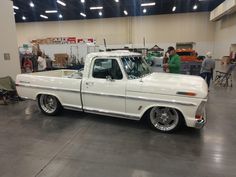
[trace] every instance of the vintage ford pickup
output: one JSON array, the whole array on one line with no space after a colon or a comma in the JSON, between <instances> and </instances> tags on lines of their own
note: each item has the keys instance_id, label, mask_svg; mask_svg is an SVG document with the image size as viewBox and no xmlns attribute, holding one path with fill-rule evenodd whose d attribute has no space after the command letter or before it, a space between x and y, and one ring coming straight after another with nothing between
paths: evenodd
<instances>
[{"instance_id":1,"label":"vintage ford pickup","mask_svg":"<svg viewBox=\"0 0 236 177\"><path fill-rule=\"evenodd\" d=\"M108 52L94 53L90 54L86 57L84 69L79 71L75 70L62 70L42 72L27 74L21 74L17 76L16 83L18 94L23 98L37 100L39 106L43 113L50 115L56 115L62 108L80 111L129 119L139 120L144 117L148 119L152 127L163 132L171 132L183 125L190 127L202 128L206 121L205 106L207 101L208 89L204 80L200 77L175 74L159 73L152 73L140 54L128 52L114 51L116 52Z\"/></svg>"}]
</instances>

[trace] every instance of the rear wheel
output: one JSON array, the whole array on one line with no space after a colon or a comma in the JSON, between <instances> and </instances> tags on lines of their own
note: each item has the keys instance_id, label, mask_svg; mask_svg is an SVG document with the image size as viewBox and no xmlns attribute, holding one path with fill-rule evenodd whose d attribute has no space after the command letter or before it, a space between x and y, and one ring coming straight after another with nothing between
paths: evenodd
<instances>
[{"instance_id":1,"label":"rear wheel","mask_svg":"<svg viewBox=\"0 0 236 177\"><path fill-rule=\"evenodd\" d=\"M62 109L62 107L60 103L56 97L51 95L40 95L38 99L38 103L39 107L44 114L49 115L57 115Z\"/></svg>"},{"instance_id":2,"label":"rear wheel","mask_svg":"<svg viewBox=\"0 0 236 177\"><path fill-rule=\"evenodd\" d=\"M178 129L182 124L182 118L177 110L173 108L163 107L155 107L151 109L149 113L149 121L152 127L162 132L172 132Z\"/></svg>"}]
</instances>

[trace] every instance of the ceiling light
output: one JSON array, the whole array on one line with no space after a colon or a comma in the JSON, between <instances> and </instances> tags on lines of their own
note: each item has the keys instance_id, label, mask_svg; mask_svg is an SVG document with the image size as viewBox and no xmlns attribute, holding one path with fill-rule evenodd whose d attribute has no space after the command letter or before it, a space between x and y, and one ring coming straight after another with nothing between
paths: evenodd
<instances>
[{"instance_id":1,"label":"ceiling light","mask_svg":"<svg viewBox=\"0 0 236 177\"><path fill-rule=\"evenodd\" d=\"M22 16L22 20L26 20L26 17L24 16Z\"/></svg>"},{"instance_id":2,"label":"ceiling light","mask_svg":"<svg viewBox=\"0 0 236 177\"><path fill-rule=\"evenodd\" d=\"M60 13L58 17L60 18L63 18L63 15L61 14Z\"/></svg>"},{"instance_id":3,"label":"ceiling light","mask_svg":"<svg viewBox=\"0 0 236 177\"><path fill-rule=\"evenodd\" d=\"M198 7L196 4L193 6L193 10L196 10Z\"/></svg>"},{"instance_id":4,"label":"ceiling light","mask_svg":"<svg viewBox=\"0 0 236 177\"><path fill-rule=\"evenodd\" d=\"M13 9L19 10L18 9L20 8L18 7L13 5Z\"/></svg>"},{"instance_id":5,"label":"ceiling light","mask_svg":"<svg viewBox=\"0 0 236 177\"><path fill-rule=\"evenodd\" d=\"M154 2L150 3L142 3L141 5L142 7L147 6L155 6L157 4Z\"/></svg>"},{"instance_id":6,"label":"ceiling light","mask_svg":"<svg viewBox=\"0 0 236 177\"><path fill-rule=\"evenodd\" d=\"M143 10L144 15L147 11L146 9L143 9Z\"/></svg>"},{"instance_id":7,"label":"ceiling light","mask_svg":"<svg viewBox=\"0 0 236 177\"><path fill-rule=\"evenodd\" d=\"M44 15L40 15L41 18L48 19L48 17Z\"/></svg>"},{"instance_id":8,"label":"ceiling light","mask_svg":"<svg viewBox=\"0 0 236 177\"><path fill-rule=\"evenodd\" d=\"M102 12L99 12L99 16L102 16Z\"/></svg>"},{"instance_id":9,"label":"ceiling light","mask_svg":"<svg viewBox=\"0 0 236 177\"><path fill-rule=\"evenodd\" d=\"M55 10L46 10L45 13L57 13L59 11Z\"/></svg>"},{"instance_id":10,"label":"ceiling light","mask_svg":"<svg viewBox=\"0 0 236 177\"><path fill-rule=\"evenodd\" d=\"M80 13L81 16L86 17L86 14L84 13Z\"/></svg>"},{"instance_id":11,"label":"ceiling light","mask_svg":"<svg viewBox=\"0 0 236 177\"><path fill-rule=\"evenodd\" d=\"M85 0L81 0L81 3L85 3Z\"/></svg>"},{"instance_id":12,"label":"ceiling light","mask_svg":"<svg viewBox=\"0 0 236 177\"><path fill-rule=\"evenodd\" d=\"M57 3L63 6L66 6L66 3L62 2L64 1L58 0L57 1Z\"/></svg>"},{"instance_id":13,"label":"ceiling light","mask_svg":"<svg viewBox=\"0 0 236 177\"><path fill-rule=\"evenodd\" d=\"M173 6L172 10L173 12L176 11L176 6Z\"/></svg>"},{"instance_id":14,"label":"ceiling light","mask_svg":"<svg viewBox=\"0 0 236 177\"><path fill-rule=\"evenodd\" d=\"M128 13L125 9L124 11L124 14L127 15L128 15Z\"/></svg>"},{"instance_id":15,"label":"ceiling light","mask_svg":"<svg viewBox=\"0 0 236 177\"><path fill-rule=\"evenodd\" d=\"M97 6L99 7L90 7L90 10L99 10L104 8L101 6Z\"/></svg>"},{"instance_id":16,"label":"ceiling light","mask_svg":"<svg viewBox=\"0 0 236 177\"><path fill-rule=\"evenodd\" d=\"M13 12L14 15L17 15L15 14L17 13Z\"/></svg>"},{"instance_id":17,"label":"ceiling light","mask_svg":"<svg viewBox=\"0 0 236 177\"><path fill-rule=\"evenodd\" d=\"M30 7L34 7L35 6L33 2L31 2L29 3Z\"/></svg>"},{"instance_id":18,"label":"ceiling light","mask_svg":"<svg viewBox=\"0 0 236 177\"><path fill-rule=\"evenodd\" d=\"M119 0L115 0L115 2L119 2Z\"/></svg>"}]
</instances>

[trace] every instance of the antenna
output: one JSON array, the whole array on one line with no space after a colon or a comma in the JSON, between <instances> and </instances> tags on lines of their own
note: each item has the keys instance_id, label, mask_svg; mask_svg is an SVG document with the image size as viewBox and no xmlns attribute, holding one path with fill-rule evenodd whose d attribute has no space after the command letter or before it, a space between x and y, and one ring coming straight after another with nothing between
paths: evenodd
<instances>
[{"instance_id":1,"label":"antenna","mask_svg":"<svg viewBox=\"0 0 236 177\"><path fill-rule=\"evenodd\" d=\"M146 41L145 37L143 37L143 41L144 49L146 48Z\"/></svg>"},{"instance_id":2,"label":"antenna","mask_svg":"<svg viewBox=\"0 0 236 177\"><path fill-rule=\"evenodd\" d=\"M106 40L104 37L104 43L105 51L107 51L107 47Z\"/></svg>"}]
</instances>

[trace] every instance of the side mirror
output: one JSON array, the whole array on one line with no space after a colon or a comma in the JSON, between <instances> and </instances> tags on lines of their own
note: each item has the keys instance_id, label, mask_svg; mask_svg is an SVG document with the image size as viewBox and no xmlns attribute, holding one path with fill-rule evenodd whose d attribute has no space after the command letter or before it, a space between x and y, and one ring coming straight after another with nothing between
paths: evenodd
<instances>
[{"instance_id":1,"label":"side mirror","mask_svg":"<svg viewBox=\"0 0 236 177\"><path fill-rule=\"evenodd\" d=\"M110 75L108 75L107 77L106 75L106 80L111 82L114 81Z\"/></svg>"}]
</instances>

